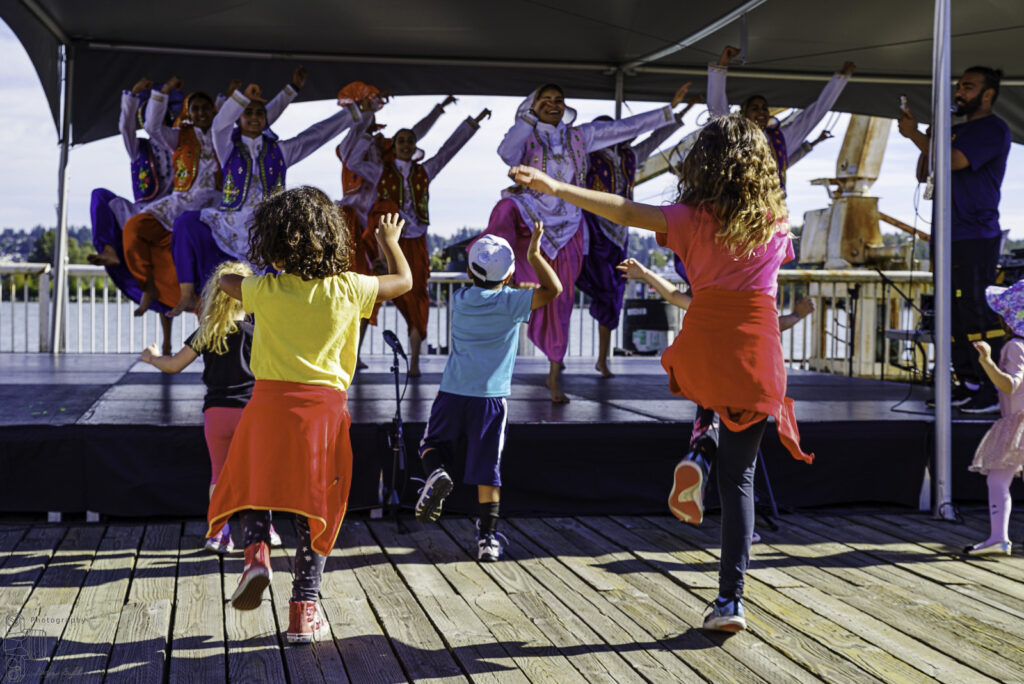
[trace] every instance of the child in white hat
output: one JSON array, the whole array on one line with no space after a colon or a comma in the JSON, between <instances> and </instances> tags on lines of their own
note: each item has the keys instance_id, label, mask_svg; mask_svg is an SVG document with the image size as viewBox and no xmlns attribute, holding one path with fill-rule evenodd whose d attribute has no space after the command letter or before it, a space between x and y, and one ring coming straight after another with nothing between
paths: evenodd
<instances>
[{"instance_id":1,"label":"child in white hat","mask_svg":"<svg viewBox=\"0 0 1024 684\"><path fill-rule=\"evenodd\" d=\"M496 562L502 554L502 544L497 534L501 482L500 465L507 424L507 404L518 343L519 324L529 321L532 312L554 300L562 292L562 283L539 248L544 226L537 222L528 250L528 259L539 280L539 288L517 289L507 286L515 271L515 254L506 239L485 234L470 246L468 273L474 284L457 290L452 297L451 347L438 392L418 451L427 477L416 504L416 517L421 521L437 521L444 501L454 487L448 470L453 464L460 441L466 444L464 483L477 485L479 506L478 561Z\"/></svg>"}]
</instances>

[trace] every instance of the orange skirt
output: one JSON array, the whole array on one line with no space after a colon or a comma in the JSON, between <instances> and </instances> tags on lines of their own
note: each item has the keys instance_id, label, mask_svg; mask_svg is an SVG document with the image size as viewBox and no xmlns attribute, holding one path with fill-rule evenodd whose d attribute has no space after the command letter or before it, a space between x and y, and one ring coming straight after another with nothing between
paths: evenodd
<instances>
[{"instance_id":1,"label":"orange skirt","mask_svg":"<svg viewBox=\"0 0 1024 684\"><path fill-rule=\"evenodd\" d=\"M330 555L346 511L352 473L352 452L349 434L351 420L347 407L347 393L332 387L257 379L251 400L244 410L230 446L227 458L211 499L208 514L208 537L215 535L233 514L246 509L287 511L307 517L309 523L312 548L321 555Z\"/></svg>"},{"instance_id":2,"label":"orange skirt","mask_svg":"<svg viewBox=\"0 0 1024 684\"><path fill-rule=\"evenodd\" d=\"M394 304L405 320L410 331L418 330L422 338L426 338L430 307L429 289L430 259L427 244L426 234L416 238L400 238L399 245L409 264L413 280L412 289L407 293L393 300ZM371 227L375 227L381 216L387 213L398 213L398 205L393 201L389 200L376 203L369 214L366 236L372 235ZM376 324L376 307L371 323Z\"/></svg>"},{"instance_id":3,"label":"orange skirt","mask_svg":"<svg viewBox=\"0 0 1024 684\"><path fill-rule=\"evenodd\" d=\"M663 354L661 363L669 375L671 391L718 413L724 425L733 431L741 431L771 415L776 419L780 440L794 458L811 463L814 455L801 451L792 398L785 397L787 381L775 302L772 297L759 293L718 290L703 290L696 292L685 315L681 333Z\"/></svg>"}]
</instances>

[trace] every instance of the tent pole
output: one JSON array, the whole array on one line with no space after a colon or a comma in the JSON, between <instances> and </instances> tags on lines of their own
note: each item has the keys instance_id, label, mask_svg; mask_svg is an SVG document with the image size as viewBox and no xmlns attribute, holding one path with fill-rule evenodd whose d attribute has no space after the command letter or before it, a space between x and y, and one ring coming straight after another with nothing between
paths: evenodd
<instances>
[{"instance_id":1,"label":"tent pole","mask_svg":"<svg viewBox=\"0 0 1024 684\"><path fill-rule=\"evenodd\" d=\"M624 72L620 69L616 69L615 74L615 119L622 119L622 109L624 98Z\"/></svg>"},{"instance_id":2,"label":"tent pole","mask_svg":"<svg viewBox=\"0 0 1024 684\"><path fill-rule=\"evenodd\" d=\"M933 116L931 142L932 171L935 185L933 208L932 241L934 245L936 262L933 266L935 299L935 341L936 357L934 374L935 418L935 450L933 478L933 516L938 519L951 520L955 518L951 494L951 388L950 375L951 353L951 155L951 127L950 4L950 0L935 0L933 38Z\"/></svg>"},{"instance_id":3,"label":"tent pole","mask_svg":"<svg viewBox=\"0 0 1024 684\"><path fill-rule=\"evenodd\" d=\"M50 330L49 351L55 355L64 351L68 288L67 264L68 260L68 227L67 223L68 177L68 169L70 138L70 125L72 110L72 94L74 63L73 47L65 43L62 47L63 77L63 100L59 170L57 225L53 253L53 304Z\"/></svg>"}]
</instances>

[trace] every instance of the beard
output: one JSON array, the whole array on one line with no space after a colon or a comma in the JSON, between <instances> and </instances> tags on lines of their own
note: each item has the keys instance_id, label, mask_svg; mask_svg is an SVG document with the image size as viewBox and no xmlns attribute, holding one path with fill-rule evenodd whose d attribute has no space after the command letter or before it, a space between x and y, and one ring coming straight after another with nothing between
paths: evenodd
<instances>
[{"instance_id":1,"label":"beard","mask_svg":"<svg viewBox=\"0 0 1024 684\"><path fill-rule=\"evenodd\" d=\"M954 114L958 116L969 116L976 112L981 107L981 102L982 94L981 94L970 100L955 103L956 107Z\"/></svg>"}]
</instances>

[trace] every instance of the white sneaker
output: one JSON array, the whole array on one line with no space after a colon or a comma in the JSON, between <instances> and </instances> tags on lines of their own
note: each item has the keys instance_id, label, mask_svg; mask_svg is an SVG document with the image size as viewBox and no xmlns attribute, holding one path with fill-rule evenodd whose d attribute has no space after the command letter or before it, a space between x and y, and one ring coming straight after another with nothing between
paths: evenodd
<instances>
[{"instance_id":1,"label":"white sneaker","mask_svg":"<svg viewBox=\"0 0 1024 684\"><path fill-rule=\"evenodd\" d=\"M507 544L507 538L502 534L497 532L482 535L478 537L478 562L495 562L499 560L503 553L504 546Z\"/></svg>"},{"instance_id":2,"label":"white sneaker","mask_svg":"<svg viewBox=\"0 0 1024 684\"><path fill-rule=\"evenodd\" d=\"M443 468L437 468L429 475L420 491L415 507L415 518L421 522L436 522L440 517L444 499L450 494L454 486L451 478Z\"/></svg>"}]
</instances>

